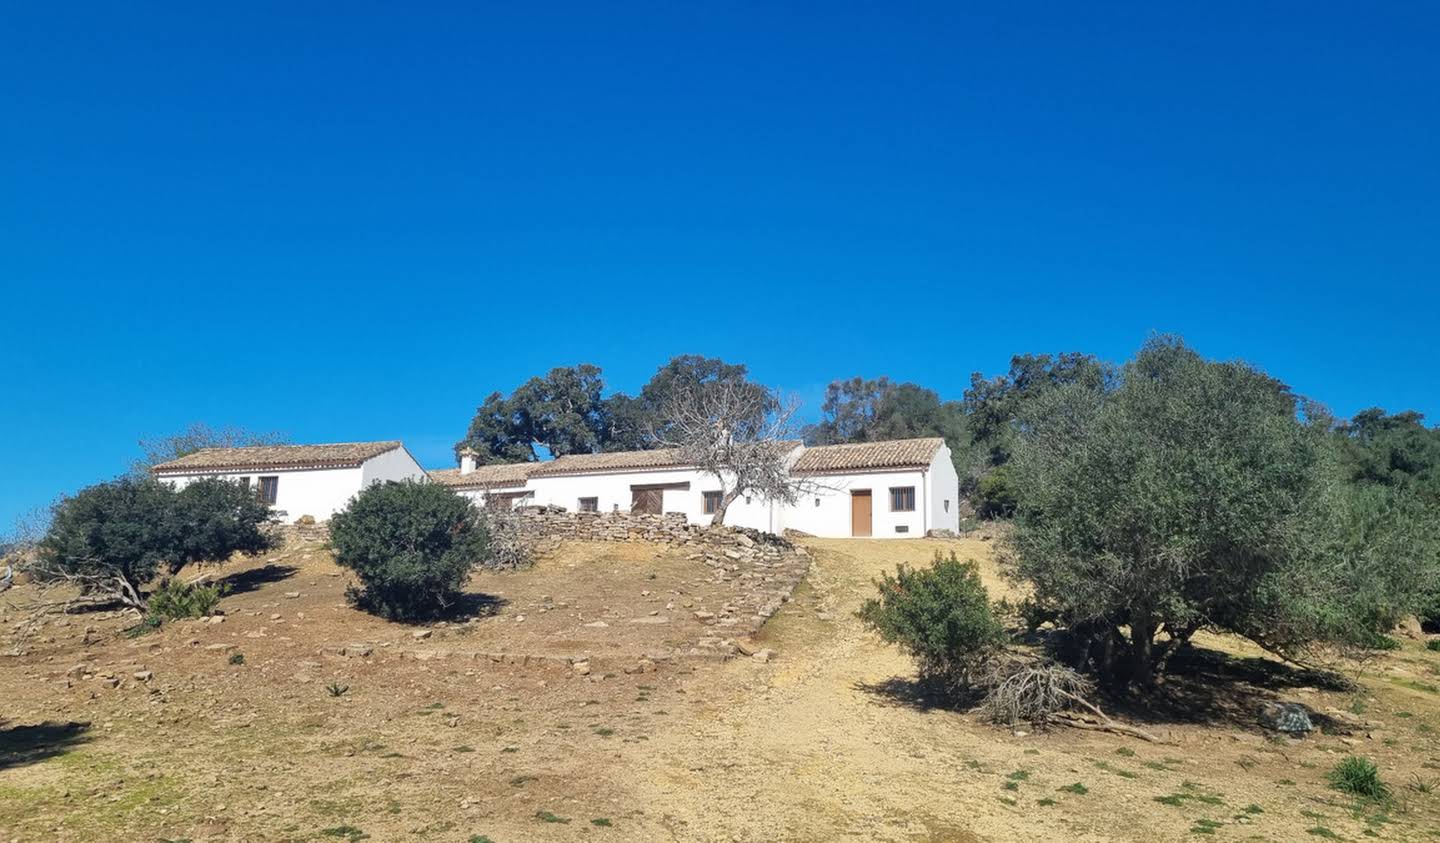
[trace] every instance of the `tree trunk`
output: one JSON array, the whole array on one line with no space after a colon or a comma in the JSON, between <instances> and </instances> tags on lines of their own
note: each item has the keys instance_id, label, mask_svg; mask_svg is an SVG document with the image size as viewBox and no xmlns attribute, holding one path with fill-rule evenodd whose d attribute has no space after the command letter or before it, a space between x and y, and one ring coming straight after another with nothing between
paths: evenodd
<instances>
[{"instance_id":1,"label":"tree trunk","mask_svg":"<svg viewBox=\"0 0 1440 843\"><path fill-rule=\"evenodd\" d=\"M712 517L711 526L719 526L724 524L724 518L729 507L740 495L739 490L737 489L724 493Z\"/></svg>"}]
</instances>

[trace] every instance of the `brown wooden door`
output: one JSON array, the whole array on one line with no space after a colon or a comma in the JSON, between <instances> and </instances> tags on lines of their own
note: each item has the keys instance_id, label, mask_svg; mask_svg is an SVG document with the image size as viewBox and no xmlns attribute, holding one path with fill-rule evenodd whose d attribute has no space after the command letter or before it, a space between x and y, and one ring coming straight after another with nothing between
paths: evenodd
<instances>
[{"instance_id":1,"label":"brown wooden door","mask_svg":"<svg viewBox=\"0 0 1440 843\"><path fill-rule=\"evenodd\" d=\"M659 489L632 489L632 501L631 512L636 513L661 514L663 506L663 491Z\"/></svg>"},{"instance_id":2,"label":"brown wooden door","mask_svg":"<svg viewBox=\"0 0 1440 843\"><path fill-rule=\"evenodd\" d=\"M870 537L872 533L872 496L870 490L854 490L852 494L852 537Z\"/></svg>"}]
</instances>

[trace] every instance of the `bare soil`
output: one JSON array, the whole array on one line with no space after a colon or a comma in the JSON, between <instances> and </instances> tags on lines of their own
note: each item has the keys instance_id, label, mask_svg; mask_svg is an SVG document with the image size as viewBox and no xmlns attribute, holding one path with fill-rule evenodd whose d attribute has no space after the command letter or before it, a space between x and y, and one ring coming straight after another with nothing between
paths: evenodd
<instances>
[{"instance_id":1,"label":"bare soil","mask_svg":"<svg viewBox=\"0 0 1440 843\"><path fill-rule=\"evenodd\" d=\"M1004 593L988 540L906 541L813 540L810 576L750 646L776 649L775 661L720 660L692 643L721 634L694 613L721 614L735 593L702 564L664 547L635 544L565 545L525 572L479 574L470 584L472 621L422 627L394 624L357 612L344 599L346 579L323 549L295 550L223 569L236 590L224 600L225 622L181 621L130 639L123 631L134 619L105 613L52 620L15 655L0 657L0 840L492 840L874 840L927 841L1260 839L1440 839L1440 655L1412 639L1369 666L1359 693L1333 690L1233 639L1210 637L1186 672L1202 678L1174 683L1162 705L1110 704L1169 742L1156 745L1104 733L995 728L926 696L908 660L864 631L853 615L879 572L899 562L924 563L939 549L978 559L994 595ZM1397 795L1390 806L1361 805L1326 786L1325 771L1351 752L1374 759ZM1331 716L1327 730L1302 741L1272 738L1255 726L1254 707L1266 699L1296 700ZM7 638L19 616L12 607L0 615ZM4 595L11 605L31 597L22 586Z\"/></svg>"}]
</instances>

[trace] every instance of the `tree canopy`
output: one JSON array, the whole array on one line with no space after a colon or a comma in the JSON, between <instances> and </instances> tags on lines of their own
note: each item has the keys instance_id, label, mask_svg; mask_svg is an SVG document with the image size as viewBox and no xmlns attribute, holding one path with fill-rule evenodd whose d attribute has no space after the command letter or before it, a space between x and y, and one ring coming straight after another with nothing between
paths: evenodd
<instances>
[{"instance_id":1,"label":"tree canopy","mask_svg":"<svg viewBox=\"0 0 1440 843\"><path fill-rule=\"evenodd\" d=\"M492 393L478 409L463 440L455 447L475 449L481 464L540 460L542 448L552 456L653 448L665 437L666 409L677 394L725 385L756 391L750 397L762 396L769 401L769 390L748 380L747 367L697 355L680 355L661 366L635 397L619 392L606 396L602 369L590 364L555 368L542 377L531 378L507 396L499 392Z\"/></svg>"},{"instance_id":2,"label":"tree canopy","mask_svg":"<svg viewBox=\"0 0 1440 843\"><path fill-rule=\"evenodd\" d=\"M205 448L287 444L289 440L284 434L272 431L267 432L255 431L240 426L224 426L216 428L197 421L178 433L140 440L139 445L143 455L132 464L131 473L137 476L148 476L151 466L191 454Z\"/></svg>"},{"instance_id":3,"label":"tree canopy","mask_svg":"<svg viewBox=\"0 0 1440 843\"><path fill-rule=\"evenodd\" d=\"M1242 363L1206 361L1175 338L1156 338L1100 388L1086 378L1056 385L1022 411L1010 463L1019 503L1007 563L1009 573L1033 587L1036 614L1058 623L1082 657L1102 675L1147 684L1163 670L1169 654L1203 627L1238 633L1282 653L1294 654L1313 644L1363 645L1388 628L1398 612L1413 611L1429 599L1417 583L1427 576L1396 576L1404 565L1433 578L1438 569L1433 545L1406 544L1395 531L1411 524L1403 501L1356 500L1339 480L1325 432L1298 420L1296 400L1284 384Z\"/></svg>"}]
</instances>

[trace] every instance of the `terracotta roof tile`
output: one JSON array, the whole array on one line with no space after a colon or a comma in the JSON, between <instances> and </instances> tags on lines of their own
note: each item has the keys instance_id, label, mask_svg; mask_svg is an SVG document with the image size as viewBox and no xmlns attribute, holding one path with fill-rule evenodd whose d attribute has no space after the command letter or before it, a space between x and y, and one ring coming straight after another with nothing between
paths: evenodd
<instances>
[{"instance_id":1,"label":"terracotta roof tile","mask_svg":"<svg viewBox=\"0 0 1440 843\"><path fill-rule=\"evenodd\" d=\"M467 474L461 474L459 469L429 470L427 473L433 482L455 488L486 488L524 485L536 463L513 463L477 466L474 472Z\"/></svg>"},{"instance_id":2,"label":"terracotta roof tile","mask_svg":"<svg viewBox=\"0 0 1440 843\"><path fill-rule=\"evenodd\" d=\"M679 448L569 455L537 464L530 476L545 476L619 470L681 467L687 464L682 458Z\"/></svg>"},{"instance_id":3,"label":"terracotta roof tile","mask_svg":"<svg viewBox=\"0 0 1440 843\"><path fill-rule=\"evenodd\" d=\"M811 473L928 466L943 443L943 439L935 437L822 446L807 448L792 467L793 473Z\"/></svg>"},{"instance_id":4,"label":"terracotta roof tile","mask_svg":"<svg viewBox=\"0 0 1440 843\"><path fill-rule=\"evenodd\" d=\"M205 448L177 459L155 465L151 470L156 473L182 473L213 470L244 470L312 467L323 468L358 466L366 460L402 446L401 441L380 441L305 445L272 445L226 448Z\"/></svg>"}]
</instances>

